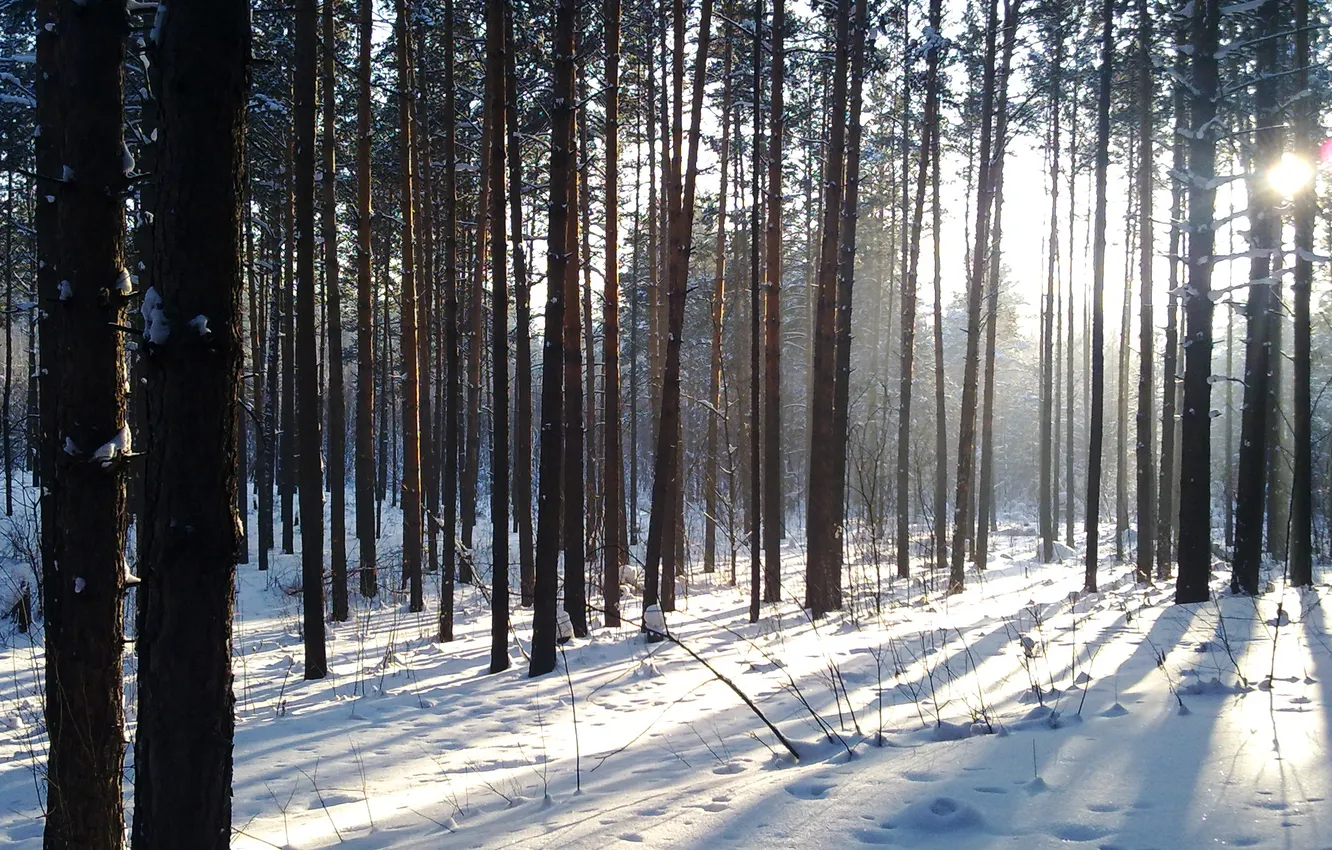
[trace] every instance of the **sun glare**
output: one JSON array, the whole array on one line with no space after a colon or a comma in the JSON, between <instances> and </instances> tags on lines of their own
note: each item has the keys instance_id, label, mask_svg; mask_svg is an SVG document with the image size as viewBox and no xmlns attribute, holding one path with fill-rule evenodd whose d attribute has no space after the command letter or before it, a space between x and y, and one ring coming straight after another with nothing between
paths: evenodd
<instances>
[{"instance_id":1,"label":"sun glare","mask_svg":"<svg viewBox=\"0 0 1332 850\"><path fill-rule=\"evenodd\" d=\"M1302 158L1290 152L1285 152L1278 163L1269 172L1268 179L1273 188L1284 197L1291 198L1310 184L1314 176L1314 170L1311 164Z\"/></svg>"}]
</instances>

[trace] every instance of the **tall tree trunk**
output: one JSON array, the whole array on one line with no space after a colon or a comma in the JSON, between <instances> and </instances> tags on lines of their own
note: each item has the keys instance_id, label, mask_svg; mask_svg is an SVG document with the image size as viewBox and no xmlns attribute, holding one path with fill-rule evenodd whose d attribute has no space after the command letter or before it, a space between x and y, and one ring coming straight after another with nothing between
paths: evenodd
<instances>
[{"instance_id":1,"label":"tall tree trunk","mask_svg":"<svg viewBox=\"0 0 1332 850\"><path fill-rule=\"evenodd\" d=\"M841 520L836 513L838 483L834 442L837 285L840 213L844 189L846 114L850 44L850 0L838 0L834 25L835 65L830 107L832 116L823 166L824 203L812 376L809 494L807 500L808 557L806 564L806 605L816 619L836 607L840 599L840 577L838 550L841 545Z\"/></svg>"},{"instance_id":2,"label":"tall tree trunk","mask_svg":"<svg viewBox=\"0 0 1332 850\"><path fill-rule=\"evenodd\" d=\"M293 185L293 160L294 138L289 127L285 148L285 161L282 180L283 236L283 272L280 290L281 318L281 373L279 461L277 481L281 504L282 546L285 554L295 554L295 497L298 455L296 413L296 385L298 368L295 361L295 340L296 334L294 308L296 237Z\"/></svg>"},{"instance_id":3,"label":"tall tree trunk","mask_svg":"<svg viewBox=\"0 0 1332 850\"><path fill-rule=\"evenodd\" d=\"M931 0L929 15L932 39L926 43L927 61L923 138L920 146L919 165L916 175L909 239L909 263L902 284L902 327L899 378L899 412L896 466L896 573L899 578L908 578L910 573L910 438L917 308L918 274L927 176L931 171L935 136L938 132L941 52L943 45L937 29L942 23L942 0Z\"/></svg>"},{"instance_id":4,"label":"tall tree trunk","mask_svg":"<svg viewBox=\"0 0 1332 850\"><path fill-rule=\"evenodd\" d=\"M994 444L993 419L999 288L1001 273L1004 168L1008 133L1008 90L1019 19L1021 0L1004 0L1004 34L997 80L996 113L994 117L993 157L991 167L991 179L994 190L992 223L993 227L987 256L989 289L988 298L982 417L980 486L978 492L978 520L974 562L983 571L988 565L989 534L995 523L993 474L994 462Z\"/></svg>"},{"instance_id":5,"label":"tall tree trunk","mask_svg":"<svg viewBox=\"0 0 1332 850\"><path fill-rule=\"evenodd\" d=\"M295 15L296 52L295 58L294 145L295 225L297 232L296 281L296 332L298 463L301 539L303 628L306 680L323 678L327 671L324 631L323 572L323 499L320 428L321 402L317 362L314 192L316 103L317 11L313 0L298 0Z\"/></svg>"},{"instance_id":6,"label":"tall tree trunk","mask_svg":"<svg viewBox=\"0 0 1332 850\"><path fill-rule=\"evenodd\" d=\"M534 533L532 507L532 379L530 289L526 256L522 248L522 153L518 135L516 60L513 45L512 7L507 10L507 45L505 59L507 111L509 198L514 264L515 336L515 381L514 486L513 505L518 531L520 575L520 601L523 606L532 606L535 571ZM445 445L455 445L452 437L448 437Z\"/></svg>"},{"instance_id":7,"label":"tall tree trunk","mask_svg":"<svg viewBox=\"0 0 1332 850\"><path fill-rule=\"evenodd\" d=\"M765 562L764 601L771 603L781 601L781 543L785 519L783 485L781 413L781 294L783 265L782 246L783 227L782 206L783 135L785 130L784 99L785 50L785 0L773 0L771 87L770 107L771 123L767 166L768 170L764 304L764 461L762 530Z\"/></svg>"},{"instance_id":8,"label":"tall tree trunk","mask_svg":"<svg viewBox=\"0 0 1332 850\"><path fill-rule=\"evenodd\" d=\"M674 155L668 169L668 203L670 214L668 269L668 314L666 348L656 454L654 460L653 498L645 560L649 570L662 566L664 558L669 560L661 571L663 582L675 572L676 516L679 511L680 463L680 365L689 256L692 245L692 230L707 60L711 34L712 0L702 0L697 51L695 62L688 150L684 162ZM677 95L674 106L675 146L678 154L682 135L681 92L683 86L685 13L683 0L674 0L675 44L674 76Z\"/></svg>"},{"instance_id":9,"label":"tall tree trunk","mask_svg":"<svg viewBox=\"0 0 1332 850\"><path fill-rule=\"evenodd\" d=\"M989 231L989 218L994 189L990 179L990 160L993 141L992 117L995 99L995 66L998 23L998 0L989 0L988 6L982 88L981 133L979 148L979 167L974 245L971 251L967 303L968 319L963 388L960 416L953 540L950 565L949 592L956 593L964 590L964 568L970 519L970 506L975 475L974 466L981 324L981 306L985 270L983 244Z\"/></svg>"},{"instance_id":10,"label":"tall tree trunk","mask_svg":"<svg viewBox=\"0 0 1332 850\"><path fill-rule=\"evenodd\" d=\"M567 238L566 248L570 255L563 280L564 288L564 383L563 396L565 425L563 479L564 610L568 613L576 637L587 637L586 561L584 544L585 516L584 417L582 373L581 322L579 275L579 161L584 153L577 145L577 117L575 113L571 149L574 153L574 166L568 176L570 214L566 220Z\"/></svg>"},{"instance_id":11,"label":"tall tree trunk","mask_svg":"<svg viewBox=\"0 0 1332 850\"><path fill-rule=\"evenodd\" d=\"M1276 66L1278 29L1282 27L1279 0L1266 0L1256 11L1256 63L1253 101L1256 150L1252 171L1260 176L1248 181L1250 269L1248 301L1244 312L1247 330L1238 478L1236 486L1235 532L1232 590L1256 596L1259 591L1268 473L1269 412L1276 415L1269 398L1274 381L1271 331L1275 323L1273 297L1273 260L1280 248L1281 215L1276 208L1280 198L1266 176L1281 158L1281 120L1278 114Z\"/></svg>"},{"instance_id":12,"label":"tall tree trunk","mask_svg":"<svg viewBox=\"0 0 1332 850\"><path fill-rule=\"evenodd\" d=\"M375 341L373 307L374 289L372 274L373 249L372 240L371 147L374 129L371 96L371 55L373 36L372 0L357 0L358 28L358 76L356 164L357 178L357 396L355 472L356 480L356 532L359 542L360 593L368 599L377 595L377 567L374 501L374 456L375 408L374 399Z\"/></svg>"},{"instance_id":13,"label":"tall tree trunk","mask_svg":"<svg viewBox=\"0 0 1332 850\"><path fill-rule=\"evenodd\" d=\"M762 479L761 450L762 432L759 417L759 381L761 249L760 234L762 211L760 196L760 151L763 121L762 103L762 34L763 0L755 0L753 46L753 108L754 124L751 145L751 179L750 302L750 341L749 468L748 526L750 534L751 576L749 619L751 623L757 622L760 615L760 589L762 565L762 554L760 546L762 515ZM780 581L780 565L776 571Z\"/></svg>"},{"instance_id":14,"label":"tall tree trunk","mask_svg":"<svg viewBox=\"0 0 1332 850\"><path fill-rule=\"evenodd\" d=\"M1191 126L1188 162L1188 283L1183 305L1186 323L1185 364L1180 451L1179 531L1176 603L1206 602L1209 591L1210 563L1211 460L1210 423L1212 334L1211 261L1214 245L1213 219L1215 198L1216 108L1219 80L1217 57L1220 13L1218 0L1197 0L1191 14Z\"/></svg>"},{"instance_id":15,"label":"tall tree trunk","mask_svg":"<svg viewBox=\"0 0 1332 850\"><path fill-rule=\"evenodd\" d=\"M124 724L122 700L122 595L126 586L122 555L126 530L125 464L118 451L129 450L126 421L126 374L121 333L112 326L123 323L124 299L112 289L124 271L122 191L127 187L121 167L125 8L113 3L49 6L42 2L38 14L38 32L58 32L58 39L38 35L38 128L51 142L38 145L38 172L65 178L38 184L56 200L39 219L39 256L54 273L39 276L39 298L45 306L41 355L45 452L42 538L46 628L47 811L44 847L64 849L121 848L123 813L121 788ZM219 554L230 565L230 543Z\"/></svg>"},{"instance_id":16,"label":"tall tree trunk","mask_svg":"<svg viewBox=\"0 0 1332 850\"><path fill-rule=\"evenodd\" d=\"M854 285L860 165L862 92L865 75L865 44L867 24L867 2L858 2L853 23L848 125L846 147L845 188L840 216L837 301L833 441L833 510L837 528L832 561L834 574L840 577L843 565L844 530L846 519L846 481L850 399L852 298ZM826 585L830 609L842 608L841 578Z\"/></svg>"},{"instance_id":17,"label":"tall tree trunk","mask_svg":"<svg viewBox=\"0 0 1332 850\"><path fill-rule=\"evenodd\" d=\"M1101 65L1099 69L1095 185L1095 221L1093 227L1093 271L1091 357L1090 427L1086 513L1086 548L1084 588L1093 592L1097 589L1098 546L1098 529L1101 487L1104 395L1104 328L1103 301L1106 253L1106 188L1109 157L1110 113L1114 45L1113 30L1114 6L1112 0L1105 0L1101 9L1102 47Z\"/></svg>"},{"instance_id":18,"label":"tall tree trunk","mask_svg":"<svg viewBox=\"0 0 1332 850\"><path fill-rule=\"evenodd\" d=\"M711 358L709 372L709 404L706 448L704 558L704 573L713 573L715 569L720 457L718 445L720 420L724 416L722 404L723 332L726 299L727 199L730 158L732 46L729 35L725 41L723 64L722 128L719 161L721 171L719 183L716 254L711 311Z\"/></svg>"},{"instance_id":19,"label":"tall tree trunk","mask_svg":"<svg viewBox=\"0 0 1332 850\"><path fill-rule=\"evenodd\" d=\"M457 161L456 138L457 123L455 74L456 50L454 31L456 22L453 0L445 0L445 60L444 195L442 203L445 217L445 230L443 335L444 357L444 413L442 502L441 524L443 533L441 591L438 634L441 641L451 641L454 636L454 591L457 563L457 536L458 454L461 406L458 285Z\"/></svg>"},{"instance_id":20,"label":"tall tree trunk","mask_svg":"<svg viewBox=\"0 0 1332 850\"><path fill-rule=\"evenodd\" d=\"M1137 180L1139 203L1139 277L1140 319L1139 350L1140 354L1136 424L1137 504L1137 557L1135 577L1139 583L1151 582L1155 549L1156 507L1152 425L1153 421L1154 337L1153 290L1154 237L1153 210L1154 175L1153 132L1153 82L1151 55L1153 36L1152 19L1147 0L1136 0L1139 25L1137 53L1139 126L1138 131L1138 148L1139 154Z\"/></svg>"},{"instance_id":21,"label":"tall tree trunk","mask_svg":"<svg viewBox=\"0 0 1332 850\"><path fill-rule=\"evenodd\" d=\"M1068 341L1066 369L1066 411L1065 500L1065 543L1070 548L1074 548L1076 470L1075 465L1075 355L1074 271L1078 259L1076 247L1076 180L1078 169L1078 106L1078 77L1074 75L1070 104L1070 141L1068 175L1069 205L1068 221L1069 241L1067 328Z\"/></svg>"},{"instance_id":22,"label":"tall tree trunk","mask_svg":"<svg viewBox=\"0 0 1332 850\"><path fill-rule=\"evenodd\" d=\"M943 328L942 283L942 225L940 137L939 115L936 109L934 124L930 131L931 159L931 203L933 266L933 334L935 401L935 463L933 521L933 529L935 556L934 566L941 574L948 566L947 531L947 441ZM931 5L931 25L937 33L941 33L942 11ZM935 45L936 52L943 45Z\"/></svg>"},{"instance_id":23,"label":"tall tree trunk","mask_svg":"<svg viewBox=\"0 0 1332 850\"><path fill-rule=\"evenodd\" d=\"M164 24L157 52L161 122L156 169L159 191L151 285L160 305L163 340L148 351L148 439L145 559L141 562L140 619L137 637L139 698L135 758L134 849L195 847L222 850L230 846L233 710L231 652L236 524L235 493L239 483L235 463L244 343L240 249L245 161L245 123L250 35L248 3L235 0L218 6L177 8Z\"/></svg>"},{"instance_id":24,"label":"tall tree trunk","mask_svg":"<svg viewBox=\"0 0 1332 850\"><path fill-rule=\"evenodd\" d=\"M467 307L467 341L468 355L465 441L460 496L462 545L469 550L473 549L478 491L480 445L483 342L483 312L486 246L489 213L491 136L506 130L492 126L490 113L486 112L483 119L480 146L476 224L475 259ZM460 564L460 580L467 584L473 580L468 562Z\"/></svg>"},{"instance_id":25,"label":"tall tree trunk","mask_svg":"<svg viewBox=\"0 0 1332 850\"><path fill-rule=\"evenodd\" d=\"M505 212L506 118L506 1L488 0L486 8L486 104L491 118L490 149L490 245L492 276L492 421L491 466L492 581L491 674L509 669L508 637L509 621L509 432L508 309Z\"/></svg>"},{"instance_id":26,"label":"tall tree trunk","mask_svg":"<svg viewBox=\"0 0 1332 850\"><path fill-rule=\"evenodd\" d=\"M1057 533L1057 474L1058 438L1051 433L1057 431L1057 404L1054 400L1058 380L1055 376L1056 354L1053 343L1054 334L1056 275L1059 260L1058 217L1059 184L1060 128L1059 118L1064 42L1062 22L1056 22L1055 27L1050 86L1050 107L1049 151L1051 196L1050 207L1050 231L1047 249L1047 279L1042 316L1043 338L1041 387L1039 529L1041 541L1040 558L1043 563L1054 561L1054 544Z\"/></svg>"},{"instance_id":27,"label":"tall tree trunk","mask_svg":"<svg viewBox=\"0 0 1332 850\"><path fill-rule=\"evenodd\" d=\"M1312 465L1310 337L1310 296L1313 273L1312 269L1315 201L1312 173L1309 180L1294 195L1295 260L1292 290L1294 303L1292 447L1293 451L1289 557L1290 582L1298 588L1312 585ZM1295 91L1308 93L1295 105L1292 142L1295 154L1307 162L1314 162L1313 130L1316 113L1315 99L1308 87L1310 50L1308 0L1294 0L1295 30Z\"/></svg>"},{"instance_id":28,"label":"tall tree trunk","mask_svg":"<svg viewBox=\"0 0 1332 850\"><path fill-rule=\"evenodd\" d=\"M409 18L410 12L406 0L395 0L396 12L399 129L400 195L402 234L400 320L400 353L403 363L402 441L403 451L402 478L403 548L403 571L410 590L409 608L413 612L423 611L421 470L420 465L420 389L418 355L417 299L414 258L414 169L413 165L411 59Z\"/></svg>"},{"instance_id":29,"label":"tall tree trunk","mask_svg":"<svg viewBox=\"0 0 1332 850\"><path fill-rule=\"evenodd\" d=\"M347 565L345 519L346 515L345 406L342 345L342 322L337 230L336 127L336 58L335 0L322 0L323 63L322 68L323 102L323 154L320 187L322 194L321 237L323 242L325 285L328 320L328 455L331 496L330 508L331 586L332 619L341 623L348 618Z\"/></svg>"},{"instance_id":30,"label":"tall tree trunk","mask_svg":"<svg viewBox=\"0 0 1332 850\"><path fill-rule=\"evenodd\" d=\"M535 677L555 669L558 575L561 534L561 498L564 434L563 390L564 378L564 286L548 285L542 375L542 425L540 431L540 463L533 631L529 675ZM568 241L568 221L575 213L570 203L574 132L574 32L580 0L557 0L554 11L554 73L550 169L550 190L547 271L547 281L565 281L575 246Z\"/></svg>"}]
</instances>

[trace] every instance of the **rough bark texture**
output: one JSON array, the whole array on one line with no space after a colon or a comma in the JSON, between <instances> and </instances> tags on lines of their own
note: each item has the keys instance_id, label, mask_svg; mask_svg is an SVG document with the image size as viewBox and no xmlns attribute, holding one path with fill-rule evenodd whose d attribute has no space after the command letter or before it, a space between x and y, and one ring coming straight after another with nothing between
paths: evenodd
<instances>
[{"instance_id":1,"label":"rough bark texture","mask_svg":"<svg viewBox=\"0 0 1332 850\"><path fill-rule=\"evenodd\" d=\"M532 643L529 676L545 675L555 669L558 579L561 532L561 486L564 440L563 394L564 352L564 286L547 286L543 350L540 449L540 463ZM548 220L547 281L563 281L574 247L568 243L568 220L574 212L570 207L570 177L574 132L574 29L579 0L557 0L554 10L554 72Z\"/></svg>"},{"instance_id":2,"label":"rough bark texture","mask_svg":"<svg viewBox=\"0 0 1332 850\"><path fill-rule=\"evenodd\" d=\"M1208 597L1210 566L1211 454L1210 425L1212 334L1211 261L1214 245L1213 219L1215 196L1214 178L1217 128L1214 123L1219 79L1216 55L1219 31L1219 0L1197 0L1191 16L1192 74L1191 127L1188 162L1188 287L1184 300L1186 340L1180 451L1179 531L1176 603L1204 602Z\"/></svg>"},{"instance_id":3,"label":"rough bark texture","mask_svg":"<svg viewBox=\"0 0 1332 850\"><path fill-rule=\"evenodd\" d=\"M850 44L850 0L838 0L835 21L835 66L830 106L832 115L823 171L824 200L822 239L818 275L818 291L812 371L813 392L811 398L809 491L807 501L807 521L808 555L806 565L806 606L816 618L837 607L840 595L839 549L842 541L841 518L836 515L836 467L834 442L836 327L840 211L843 196L848 75Z\"/></svg>"},{"instance_id":4,"label":"rough bark texture","mask_svg":"<svg viewBox=\"0 0 1332 850\"><path fill-rule=\"evenodd\" d=\"M324 256L324 286L326 301L328 335L328 388L327 409L328 423L327 444L330 490L331 607L333 621L343 622L348 618L346 531L345 397L344 392L341 289L338 248L336 157L336 58L335 0L322 0L322 25L323 57L321 82L323 103L323 154L319 185L322 195L321 228Z\"/></svg>"},{"instance_id":5,"label":"rough bark texture","mask_svg":"<svg viewBox=\"0 0 1332 850\"><path fill-rule=\"evenodd\" d=\"M990 0L988 5L982 91L980 158L977 207L975 218L975 244L971 252L967 302L967 341L960 418L952 550L950 554L949 593L961 592L964 588L964 570L972 494L979 372L979 351L981 328L981 302L984 285L984 253L979 247L989 232L990 209L994 191L990 179L990 153L993 142L993 129L990 121L995 101L995 63L998 21L998 0Z\"/></svg>"},{"instance_id":6,"label":"rough bark texture","mask_svg":"<svg viewBox=\"0 0 1332 850\"><path fill-rule=\"evenodd\" d=\"M605 219L605 269L603 315L604 396L603 401L604 444L602 494L603 516L603 618L606 626L612 627L620 625L619 598L620 594L619 569L623 554L627 554L627 541L622 539L624 498L619 349L618 201L619 117L619 76L621 9L619 0L606 0L603 12L605 27L606 116L605 123L606 158Z\"/></svg>"},{"instance_id":7,"label":"rough bark texture","mask_svg":"<svg viewBox=\"0 0 1332 850\"><path fill-rule=\"evenodd\" d=\"M511 666L508 651L509 612L509 406L507 278L505 211L506 120L506 3L502 0L488 0L486 20L486 104L491 116L490 197L490 247L492 276L492 427L491 460L492 584L491 673L501 672Z\"/></svg>"},{"instance_id":8,"label":"rough bark texture","mask_svg":"<svg viewBox=\"0 0 1332 850\"><path fill-rule=\"evenodd\" d=\"M1111 87L1113 70L1113 1L1106 0L1101 9L1102 53L1099 71L1095 185L1095 221L1093 225L1093 268L1091 352L1091 383L1089 417L1089 444L1086 512L1086 546L1084 588L1089 591L1096 591L1098 559L1098 533L1102 464L1104 389L1104 328L1103 302L1106 251L1106 190L1109 153Z\"/></svg>"},{"instance_id":9,"label":"rough bark texture","mask_svg":"<svg viewBox=\"0 0 1332 850\"><path fill-rule=\"evenodd\" d=\"M358 82L356 167L357 175L357 402L355 443L356 531L359 543L359 582L361 594L367 598L376 596L377 585L374 474L375 360L372 261L371 143L374 130L371 97L371 55L373 36L372 0L357 0L358 28Z\"/></svg>"},{"instance_id":10,"label":"rough bark texture","mask_svg":"<svg viewBox=\"0 0 1332 850\"><path fill-rule=\"evenodd\" d=\"M41 5L38 31L48 22L58 33L58 39L41 38L38 61L44 76L39 92L41 137L52 136L52 147L39 152L38 166L65 177L45 187L55 199L53 215L43 215L40 254L53 260L54 275L42 278L42 381L45 452L49 452L42 515L46 633L47 815L43 845L50 850L108 850L121 847L123 731L121 654L126 510L124 458L103 465L94 454L126 433L126 377L122 334L111 325L123 323L124 299L114 291L122 268L123 209L120 194L127 188L121 168L124 5L98 1L87 6L61 2L59 9ZM233 548L229 540L220 556L229 562Z\"/></svg>"},{"instance_id":11,"label":"rough bark texture","mask_svg":"<svg viewBox=\"0 0 1332 850\"><path fill-rule=\"evenodd\" d=\"M145 355L147 443L145 522L137 637L139 702L135 754L134 846L135 850L171 850L182 847L226 849L230 844L233 711L231 643L235 569L232 556L238 532L236 456L244 337L242 320L241 203L245 178L245 127L250 33L248 3L235 0L211 7L181 6L165 22L157 54L161 124L157 166L158 194L151 285L160 298L168 333L162 344L150 344ZM206 323L192 327L194 317L205 317Z\"/></svg>"},{"instance_id":12,"label":"rough bark texture","mask_svg":"<svg viewBox=\"0 0 1332 850\"><path fill-rule=\"evenodd\" d=\"M1238 478L1236 486L1235 539L1232 590L1255 596L1259 590L1264 528L1264 509L1267 503L1268 449L1271 431L1268 417L1277 413L1270 401L1270 388L1275 385L1272 328L1274 324L1273 261L1280 249L1281 216L1276 207L1279 199L1270 181L1261 176L1249 181L1249 245L1251 253L1248 302L1244 311L1247 330ZM1277 82L1275 77L1277 50L1277 28L1281 27L1278 0L1267 0L1257 11L1256 79L1253 99L1256 152L1252 169L1258 175L1267 175L1281 156L1281 121L1277 114Z\"/></svg>"},{"instance_id":13,"label":"rough bark texture","mask_svg":"<svg viewBox=\"0 0 1332 850\"><path fill-rule=\"evenodd\" d=\"M1153 430L1154 335L1153 290L1154 237L1153 208L1154 177L1153 132L1153 82L1151 55L1153 36L1152 19L1147 0L1137 0L1138 30L1137 55L1139 124L1138 131L1138 171L1139 291L1140 304L1139 369L1136 421L1137 553L1135 578L1143 584L1152 580L1156 520Z\"/></svg>"},{"instance_id":14,"label":"rough bark texture","mask_svg":"<svg viewBox=\"0 0 1332 850\"><path fill-rule=\"evenodd\" d=\"M781 543L785 518L783 487L781 413L781 296L783 264L782 259L782 187L784 115L784 72L785 0L773 0L770 113L771 121L767 166L768 170L764 304L764 359L763 518L761 524L764 546L764 602L774 603L781 600Z\"/></svg>"},{"instance_id":15,"label":"rough bark texture","mask_svg":"<svg viewBox=\"0 0 1332 850\"><path fill-rule=\"evenodd\" d=\"M420 425L417 303L414 258L413 150L412 145L410 32L407 25L410 13L405 0L396 0L397 63L399 86L400 203L402 226L401 293L401 337L400 352L403 364L402 435L403 456L401 489L403 522L403 572L410 589L410 611L423 611L422 563L422 509L419 429Z\"/></svg>"},{"instance_id":16,"label":"rough bark texture","mask_svg":"<svg viewBox=\"0 0 1332 850\"><path fill-rule=\"evenodd\" d=\"M1293 374L1294 384L1292 417L1293 451L1289 558L1290 582L1297 587L1311 586L1312 582L1312 478L1310 341L1310 294L1313 275L1313 258L1315 202L1314 188L1311 182L1296 194L1294 216L1296 252L1292 290L1294 302ZM1308 0L1294 0L1296 91L1308 91L1310 44ZM1293 144L1296 154L1311 163L1316 154L1313 142L1316 111L1315 99L1311 92L1295 105Z\"/></svg>"},{"instance_id":17,"label":"rough bark texture","mask_svg":"<svg viewBox=\"0 0 1332 850\"><path fill-rule=\"evenodd\" d=\"M303 628L306 679L322 679L327 670L324 636L323 564L323 483L321 457L320 421L322 408L317 361L314 208L316 56L317 48L317 12L313 0L298 0L295 15L296 47L295 55L294 140L294 208L296 233L296 330L298 465L301 544Z\"/></svg>"}]
</instances>

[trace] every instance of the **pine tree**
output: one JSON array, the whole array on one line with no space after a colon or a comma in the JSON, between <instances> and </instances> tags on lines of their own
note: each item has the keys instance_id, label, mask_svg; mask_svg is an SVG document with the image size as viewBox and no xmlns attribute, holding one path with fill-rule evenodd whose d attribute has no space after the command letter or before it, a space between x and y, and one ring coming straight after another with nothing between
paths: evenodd
<instances>
[{"instance_id":1,"label":"pine tree","mask_svg":"<svg viewBox=\"0 0 1332 850\"><path fill-rule=\"evenodd\" d=\"M137 637L139 698L135 756L134 850L189 847L225 849L230 845L233 713L231 649L235 569L231 555L236 535L235 494L238 487L236 410L242 399L239 379L244 347L240 250L250 34L248 4L235 0L213 7L181 7L165 21L155 53L161 121L156 169L158 210L154 232L151 289L161 307L161 338L150 346L145 362L148 413L145 523Z\"/></svg>"}]
</instances>

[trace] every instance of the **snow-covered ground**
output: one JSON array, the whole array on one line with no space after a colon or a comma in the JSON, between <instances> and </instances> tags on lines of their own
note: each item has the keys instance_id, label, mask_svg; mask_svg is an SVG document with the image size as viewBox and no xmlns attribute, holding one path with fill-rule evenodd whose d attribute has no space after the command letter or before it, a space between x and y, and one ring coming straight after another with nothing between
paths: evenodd
<instances>
[{"instance_id":1,"label":"snow-covered ground","mask_svg":"<svg viewBox=\"0 0 1332 850\"><path fill-rule=\"evenodd\" d=\"M417 615L399 597L368 604L354 597L351 621L329 626L329 678L303 680L298 599L287 592L299 574L298 556L278 556L269 575L240 565L235 640L236 725L233 846L237 848L684 847L839 848L880 845L922 848L1189 848L1218 846L1311 848L1332 846L1328 752L1332 669L1324 586L1303 594L1284 589L1279 577L1261 600L1229 597L1219 576L1215 603L1174 607L1169 589L1136 587L1127 566L1104 564L1101 593L1082 596L1080 563L1037 565L1029 530L999 533L992 568L951 599L922 582L887 584L875 611L873 568L858 563L848 610L813 625L794 601L803 593L801 553L791 548L784 566L788 602L764 607L761 623L749 625L743 558L740 589L725 586L725 573L695 574L668 622L672 633L748 695L800 752L796 761L732 690L676 644L646 644L635 627L604 629L564 647L558 673L529 681L521 653L530 637L530 611L515 608L511 671L488 676L489 616L480 591L458 588L458 640L435 644L437 596ZM5 626L0 663L0 847L39 847L41 831L41 645ZM382 582L395 584L391 538L385 538ZM132 752L127 755L127 800L132 798Z\"/></svg>"}]
</instances>

